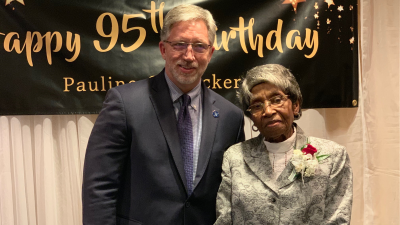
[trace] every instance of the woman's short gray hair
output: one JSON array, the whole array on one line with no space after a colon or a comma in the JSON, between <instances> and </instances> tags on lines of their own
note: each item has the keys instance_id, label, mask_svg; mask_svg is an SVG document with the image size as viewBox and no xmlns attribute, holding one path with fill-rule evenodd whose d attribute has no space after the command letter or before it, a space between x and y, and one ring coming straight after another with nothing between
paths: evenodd
<instances>
[{"instance_id":1,"label":"woman's short gray hair","mask_svg":"<svg viewBox=\"0 0 400 225\"><path fill-rule=\"evenodd\" d=\"M289 99L294 103L299 100L299 113L295 116L295 120L299 119L302 115L301 108L303 100L299 85L290 70L278 64L267 64L265 65L257 66L253 68L247 72L245 77L242 82L241 86L237 94L238 97L246 116L251 117L251 114L247 110L250 104L250 100L252 96L251 89L258 84L266 82L274 85L284 92L287 95L289 95Z\"/></svg>"},{"instance_id":2,"label":"woman's short gray hair","mask_svg":"<svg viewBox=\"0 0 400 225\"><path fill-rule=\"evenodd\" d=\"M164 19L164 21L160 36L162 42L163 41L167 40L170 34L171 29L175 23L183 21L198 20L203 20L207 26L208 32L208 37L211 46L213 45L216 33L216 24L211 13L207 10L195 5L184 4L175 7L169 11Z\"/></svg>"}]
</instances>

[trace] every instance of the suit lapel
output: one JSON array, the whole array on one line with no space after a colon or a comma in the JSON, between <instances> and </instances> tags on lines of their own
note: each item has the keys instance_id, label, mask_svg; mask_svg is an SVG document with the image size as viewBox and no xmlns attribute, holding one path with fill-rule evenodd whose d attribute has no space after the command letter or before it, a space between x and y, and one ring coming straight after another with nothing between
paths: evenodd
<instances>
[{"instance_id":1,"label":"suit lapel","mask_svg":"<svg viewBox=\"0 0 400 225\"><path fill-rule=\"evenodd\" d=\"M297 137L296 135L296 140L295 149L299 149L306 144L307 144L307 140L308 138L304 133L304 131L298 126L294 123L295 128L296 126Z\"/></svg>"},{"instance_id":2,"label":"suit lapel","mask_svg":"<svg viewBox=\"0 0 400 225\"><path fill-rule=\"evenodd\" d=\"M164 76L164 70L152 79L150 79L150 83L151 89L150 99L152 103L162 130L172 155L174 161L181 178L182 182L187 190L183 163L182 159L178 133L176 124L177 122L175 113L172 101L170 96L169 89Z\"/></svg>"},{"instance_id":3,"label":"suit lapel","mask_svg":"<svg viewBox=\"0 0 400 225\"><path fill-rule=\"evenodd\" d=\"M288 179L292 172L294 168L294 167L291 161L289 161L285 168L280 175L277 180L277 184L278 188L282 188L294 182L294 180L291 181ZM300 149L303 145L307 144L307 138L304 134L303 130L296 125L298 124L294 124L294 125L297 129L296 130L297 134L296 135L296 142L294 148L295 149Z\"/></svg>"},{"instance_id":4,"label":"suit lapel","mask_svg":"<svg viewBox=\"0 0 400 225\"><path fill-rule=\"evenodd\" d=\"M216 131L217 125L218 127L219 117L215 118L213 115L214 110L215 111L219 112L219 108L216 107L214 103L216 101L214 97L210 95L210 91L202 82L203 100L202 123L201 141L200 145L198 162L196 175L194 183L194 190L197 185L202 178L207 167L211 154L213 147Z\"/></svg>"},{"instance_id":5,"label":"suit lapel","mask_svg":"<svg viewBox=\"0 0 400 225\"><path fill-rule=\"evenodd\" d=\"M282 188L294 182L294 180L289 180L289 178L291 174L292 173L294 168L294 167L290 160L289 162L284 169L277 179L276 182L278 189Z\"/></svg>"},{"instance_id":6,"label":"suit lapel","mask_svg":"<svg viewBox=\"0 0 400 225\"><path fill-rule=\"evenodd\" d=\"M274 180L272 175L273 173L272 166L270 161L269 156L264 143L263 142L264 137L260 134L250 145L245 146L244 153L244 161L254 173L264 184L277 193L277 188Z\"/></svg>"}]
</instances>

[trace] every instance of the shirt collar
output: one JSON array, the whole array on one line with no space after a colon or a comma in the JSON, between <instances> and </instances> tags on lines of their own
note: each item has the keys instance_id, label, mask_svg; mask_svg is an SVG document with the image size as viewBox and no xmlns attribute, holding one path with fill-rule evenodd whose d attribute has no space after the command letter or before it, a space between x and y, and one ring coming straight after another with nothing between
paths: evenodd
<instances>
[{"instance_id":1,"label":"shirt collar","mask_svg":"<svg viewBox=\"0 0 400 225\"><path fill-rule=\"evenodd\" d=\"M164 75L168 85L170 92L171 98L174 103L178 101L179 101L180 97L184 94L170 79L166 73L165 71L164 74ZM201 92L201 81L199 81L195 88L194 88L186 94L189 95L191 99L191 103L190 105L196 110L198 109L197 104L196 104L199 100Z\"/></svg>"}]
</instances>

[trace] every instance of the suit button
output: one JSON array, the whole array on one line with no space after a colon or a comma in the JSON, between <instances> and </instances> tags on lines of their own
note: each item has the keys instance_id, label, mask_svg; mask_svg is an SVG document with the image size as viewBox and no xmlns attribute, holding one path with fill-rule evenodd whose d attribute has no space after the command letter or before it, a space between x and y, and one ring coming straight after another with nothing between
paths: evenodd
<instances>
[{"instance_id":1,"label":"suit button","mask_svg":"<svg viewBox=\"0 0 400 225\"><path fill-rule=\"evenodd\" d=\"M185 205L186 208L189 208L190 206L190 202L186 202Z\"/></svg>"}]
</instances>

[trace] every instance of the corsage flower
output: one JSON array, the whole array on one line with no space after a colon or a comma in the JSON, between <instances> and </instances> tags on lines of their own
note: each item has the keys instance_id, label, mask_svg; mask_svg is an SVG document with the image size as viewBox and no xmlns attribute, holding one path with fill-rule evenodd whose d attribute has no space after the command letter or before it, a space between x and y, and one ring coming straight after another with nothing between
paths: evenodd
<instances>
[{"instance_id":1,"label":"corsage flower","mask_svg":"<svg viewBox=\"0 0 400 225\"><path fill-rule=\"evenodd\" d=\"M300 150L297 149L293 151L293 156L291 160L291 161L295 168L294 169L288 179L292 181L297 177L300 173L304 184L304 177L310 177L314 175L318 168L320 160L321 161L329 157L331 155L319 155L319 153L315 147L308 143L308 144L304 145Z\"/></svg>"}]
</instances>

